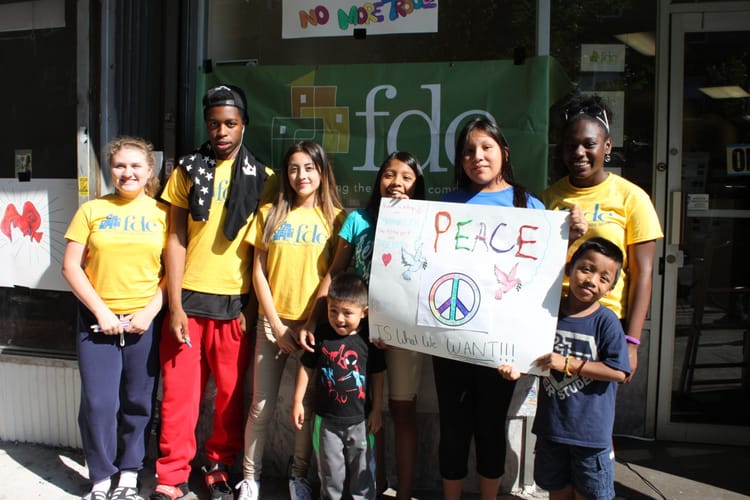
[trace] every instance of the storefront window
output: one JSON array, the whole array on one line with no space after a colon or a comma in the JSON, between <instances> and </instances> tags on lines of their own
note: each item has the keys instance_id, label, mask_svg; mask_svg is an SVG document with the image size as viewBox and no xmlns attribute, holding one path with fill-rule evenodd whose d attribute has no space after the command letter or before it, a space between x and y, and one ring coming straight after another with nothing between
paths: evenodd
<instances>
[{"instance_id":1,"label":"storefront window","mask_svg":"<svg viewBox=\"0 0 750 500\"><path fill-rule=\"evenodd\" d=\"M535 54L534 39L536 20L536 0L496 1L464 0L440 2L439 9L438 31L434 33L367 36L367 26L364 38L344 37L281 39L277 28L268 28L282 25L282 2L208 2L208 34L207 55L214 63L251 61L263 65L354 64L514 59Z\"/></svg>"},{"instance_id":2,"label":"storefront window","mask_svg":"<svg viewBox=\"0 0 750 500\"><path fill-rule=\"evenodd\" d=\"M75 345L76 303L72 293L13 287L15 288L0 288L0 345L3 349L23 353L37 353L47 355L60 355L67 356L75 353Z\"/></svg>"},{"instance_id":3,"label":"storefront window","mask_svg":"<svg viewBox=\"0 0 750 500\"><path fill-rule=\"evenodd\" d=\"M653 193L653 169L655 146L655 59L657 2L650 0L557 0L552 3L551 28L551 53L563 66L569 78L575 84L575 92L596 94L607 100L613 111L610 126L613 143L611 159L605 168L639 185L648 193ZM641 349L639 368L640 376L636 382L624 386L619 395L616 413L615 432L638 435L646 431L643 426L646 419L648 350ZM556 144L559 138L564 113L562 101L551 113L549 183L554 182L568 173L557 158Z\"/></svg>"},{"instance_id":4,"label":"storefront window","mask_svg":"<svg viewBox=\"0 0 750 500\"><path fill-rule=\"evenodd\" d=\"M65 25L47 29L10 29L2 33L0 44L4 66L12 69L0 81L0 95L6 96L4 104L4 120L0 120L0 185L0 216L2 220L0 241L0 351L26 352L70 356L75 354L75 299L69 291L53 291L35 288L39 282L60 281L63 235L77 202L76 177L76 23L77 11L76 2L65 2ZM30 20L31 25L52 16L46 7L41 7L36 21ZM24 20L20 10L11 20ZM66 287L59 284L51 288L62 290Z\"/></svg>"},{"instance_id":5,"label":"storefront window","mask_svg":"<svg viewBox=\"0 0 750 500\"><path fill-rule=\"evenodd\" d=\"M607 99L613 110L612 132L614 145L610 169L643 187L647 192L651 192L654 143L655 57L656 15L657 3L650 0L632 0L623 2L619 0L559 0L552 3L551 30L551 53L563 66L578 92L597 94ZM562 109L557 109L552 112L551 143L554 148L561 123ZM550 170L550 183L566 174L553 166Z\"/></svg>"}]
</instances>

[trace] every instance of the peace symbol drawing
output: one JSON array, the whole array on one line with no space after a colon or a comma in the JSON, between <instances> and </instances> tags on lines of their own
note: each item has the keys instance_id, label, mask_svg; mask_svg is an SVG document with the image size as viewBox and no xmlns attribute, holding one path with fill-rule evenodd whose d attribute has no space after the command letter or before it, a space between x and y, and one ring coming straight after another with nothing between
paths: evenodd
<instances>
[{"instance_id":1,"label":"peace symbol drawing","mask_svg":"<svg viewBox=\"0 0 750 500\"><path fill-rule=\"evenodd\" d=\"M435 319L442 324L451 327L461 326L469 322L478 312L480 304L480 291L478 286L472 278L462 273L448 273L437 279L431 287L428 298L431 312Z\"/></svg>"}]
</instances>

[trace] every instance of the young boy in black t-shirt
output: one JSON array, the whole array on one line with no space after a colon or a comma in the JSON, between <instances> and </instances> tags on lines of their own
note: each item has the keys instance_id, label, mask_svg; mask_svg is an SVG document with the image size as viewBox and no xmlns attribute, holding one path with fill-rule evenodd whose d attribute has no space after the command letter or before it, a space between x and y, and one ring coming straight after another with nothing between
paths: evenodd
<instances>
[{"instance_id":1,"label":"young boy in black t-shirt","mask_svg":"<svg viewBox=\"0 0 750 500\"><path fill-rule=\"evenodd\" d=\"M311 375L317 374L315 385L315 412L313 430L313 447L317 458L322 498L342 498L347 477L349 488L347 493L356 498L376 498L373 435L382 425L381 409L385 364L383 352L369 343L366 319L367 313L367 287L361 277L354 273L343 273L332 279L327 298L328 323L318 327L315 333L315 351L303 354L298 372L292 407L292 423L300 430L306 417L302 402ZM372 408L368 415L368 390L371 390Z\"/></svg>"}]
</instances>

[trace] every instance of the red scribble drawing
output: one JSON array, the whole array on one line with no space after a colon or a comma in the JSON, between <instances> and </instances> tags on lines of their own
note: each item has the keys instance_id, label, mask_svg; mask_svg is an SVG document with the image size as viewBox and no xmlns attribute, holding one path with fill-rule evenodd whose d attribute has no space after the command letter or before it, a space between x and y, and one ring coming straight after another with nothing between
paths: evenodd
<instances>
[{"instance_id":1,"label":"red scribble drawing","mask_svg":"<svg viewBox=\"0 0 750 500\"><path fill-rule=\"evenodd\" d=\"M38 231L41 224L41 217L38 211L32 202L26 201L23 206L23 212L19 214L14 204L7 204L4 215L0 224L0 230L8 239L12 241L12 234L11 229L14 227L18 228L24 236L28 236L32 240L41 241L43 233Z\"/></svg>"},{"instance_id":2,"label":"red scribble drawing","mask_svg":"<svg viewBox=\"0 0 750 500\"><path fill-rule=\"evenodd\" d=\"M521 285L520 279L516 277L516 271L519 263L516 263L508 274L499 269L496 264L494 268L497 281L501 286L496 292L495 298L498 300L502 299L504 293L514 288L519 289Z\"/></svg>"},{"instance_id":3,"label":"red scribble drawing","mask_svg":"<svg viewBox=\"0 0 750 500\"><path fill-rule=\"evenodd\" d=\"M388 253L383 253L381 257L384 264L386 267L391 262L392 258L392 254Z\"/></svg>"}]
</instances>

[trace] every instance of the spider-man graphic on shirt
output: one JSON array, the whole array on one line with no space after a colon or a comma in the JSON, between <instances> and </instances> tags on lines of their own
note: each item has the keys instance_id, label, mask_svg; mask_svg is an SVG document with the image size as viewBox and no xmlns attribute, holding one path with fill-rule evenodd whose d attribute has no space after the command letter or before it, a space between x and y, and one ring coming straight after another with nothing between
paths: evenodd
<instances>
[{"instance_id":1,"label":"spider-man graphic on shirt","mask_svg":"<svg viewBox=\"0 0 750 500\"><path fill-rule=\"evenodd\" d=\"M360 332L345 336L339 336L327 323L317 327L315 334L316 341L315 352L305 352L301 359L302 365L316 370L315 383L315 399L314 410L317 415L347 424L358 423L364 419L369 406L367 390L369 374L385 371L385 361L383 351L370 344L366 325L360 325Z\"/></svg>"},{"instance_id":2,"label":"spider-man graphic on shirt","mask_svg":"<svg viewBox=\"0 0 750 500\"><path fill-rule=\"evenodd\" d=\"M320 372L323 382L327 386L329 397L342 404L346 404L350 397L355 395L357 399L365 399L366 376L360 372L359 355L354 349L348 349L342 343L337 350L330 351L325 345L321 352L326 359L323 363Z\"/></svg>"}]
</instances>

